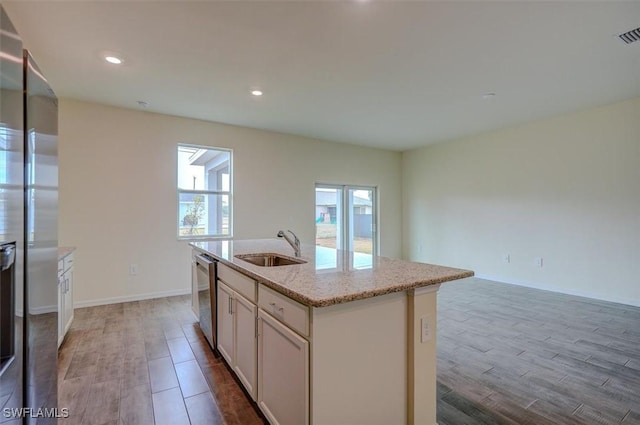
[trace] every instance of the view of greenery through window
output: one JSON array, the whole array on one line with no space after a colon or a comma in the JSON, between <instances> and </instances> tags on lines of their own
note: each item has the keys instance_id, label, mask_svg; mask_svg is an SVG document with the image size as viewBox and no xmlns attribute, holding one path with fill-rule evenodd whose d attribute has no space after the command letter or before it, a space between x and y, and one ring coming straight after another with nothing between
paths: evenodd
<instances>
[{"instance_id":1,"label":"view of greenery through window","mask_svg":"<svg viewBox=\"0 0 640 425\"><path fill-rule=\"evenodd\" d=\"M177 175L178 197L178 237L183 238L214 237L231 237L232 200L231 181L231 151L218 148L211 148L187 145L178 145L178 171Z\"/></svg>"}]
</instances>

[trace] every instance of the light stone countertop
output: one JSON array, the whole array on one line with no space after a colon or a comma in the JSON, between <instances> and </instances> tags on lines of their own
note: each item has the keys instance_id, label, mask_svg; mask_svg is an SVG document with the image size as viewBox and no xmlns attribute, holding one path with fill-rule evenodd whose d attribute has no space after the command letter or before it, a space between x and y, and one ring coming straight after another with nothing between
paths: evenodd
<instances>
[{"instance_id":1,"label":"light stone countertop","mask_svg":"<svg viewBox=\"0 0 640 425\"><path fill-rule=\"evenodd\" d=\"M58 260L60 260L62 259L76 250L76 247L58 247Z\"/></svg>"},{"instance_id":2,"label":"light stone countertop","mask_svg":"<svg viewBox=\"0 0 640 425\"><path fill-rule=\"evenodd\" d=\"M303 244L301 258L308 263L275 267L262 267L234 258L239 254L264 253L276 253L293 258L293 250L286 241L278 239L252 240L190 242L191 246L218 259L224 264L255 279L259 282L305 305L313 307L323 307L426 286L473 276L474 272L467 270L381 257Z\"/></svg>"}]
</instances>

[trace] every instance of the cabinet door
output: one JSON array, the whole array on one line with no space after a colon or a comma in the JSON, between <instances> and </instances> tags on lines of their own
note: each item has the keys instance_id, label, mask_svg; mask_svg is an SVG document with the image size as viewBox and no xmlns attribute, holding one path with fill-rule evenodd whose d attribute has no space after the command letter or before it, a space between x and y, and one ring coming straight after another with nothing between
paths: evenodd
<instances>
[{"instance_id":1,"label":"cabinet door","mask_svg":"<svg viewBox=\"0 0 640 425\"><path fill-rule=\"evenodd\" d=\"M65 296L64 292L65 288L64 275L60 275L58 278L58 346L59 348L64 338L64 313L65 305L64 307Z\"/></svg>"},{"instance_id":2,"label":"cabinet door","mask_svg":"<svg viewBox=\"0 0 640 425\"><path fill-rule=\"evenodd\" d=\"M199 318L199 292L197 274L197 266L194 256L196 254L192 254L191 281L192 279L192 309L196 317Z\"/></svg>"},{"instance_id":3,"label":"cabinet door","mask_svg":"<svg viewBox=\"0 0 640 425\"><path fill-rule=\"evenodd\" d=\"M258 310L258 405L272 425L298 425L309 424L309 365L308 342L262 310Z\"/></svg>"},{"instance_id":4,"label":"cabinet door","mask_svg":"<svg viewBox=\"0 0 640 425\"><path fill-rule=\"evenodd\" d=\"M257 391L256 385L257 375L257 340L256 323L257 307L252 303L237 293L234 294L235 299L232 305L232 310L235 323L235 360L233 368L242 383L255 402Z\"/></svg>"},{"instance_id":5,"label":"cabinet door","mask_svg":"<svg viewBox=\"0 0 640 425\"><path fill-rule=\"evenodd\" d=\"M63 312L58 312L63 315L64 321L64 325L63 334L66 334L70 326L73 319L74 314L73 301L73 267L64 274L65 293L64 291L64 303Z\"/></svg>"},{"instance_id":6,"label":"cabinet door","mask_svg":"<svg viewBox=\"0 0 640 425\"><path fill-rule=\"evenodd\" d=\"M234 328L232 311L233 291L220 281L218 281L217 294L217 349L226 360L229 365L233 365L234 343Z\"/></svg>"}]
</instances>

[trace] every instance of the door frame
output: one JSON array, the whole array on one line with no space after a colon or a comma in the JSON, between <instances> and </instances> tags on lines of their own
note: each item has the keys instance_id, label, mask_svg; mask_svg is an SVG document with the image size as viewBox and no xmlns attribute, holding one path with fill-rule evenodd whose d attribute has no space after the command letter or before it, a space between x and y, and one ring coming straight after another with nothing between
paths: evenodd
<instances>
[{"instance_id":1,"label":"door frame","mask_svg":"<svg viewBox=\"0 0 640 425\"><path fill-rule=\"evenodd\" d=\"M337 235L337 249L348 251L353 251L352 240L353 228L352 224L353 208L349 208L350 203L349 198L350 191L361 190L372 191L372 257L377 256L379 251L378 196L378 187L374 185L369 186L365 185L356 185L316 182L314 189L314 203L316 198L315 193L318 188L335 189L341 190L341 200L342 204L338 215L341 217L342 221L339 225L341 234ZM317 236L317 228L313 231Z\"/></svg>"}]
</instances>

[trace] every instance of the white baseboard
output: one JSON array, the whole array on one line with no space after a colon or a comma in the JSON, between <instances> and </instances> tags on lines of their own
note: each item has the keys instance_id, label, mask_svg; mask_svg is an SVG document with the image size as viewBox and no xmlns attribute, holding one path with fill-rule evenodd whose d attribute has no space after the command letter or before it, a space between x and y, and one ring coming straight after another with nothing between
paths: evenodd
<instances>
[{"instance_id":1,"label":"white baseboard","mask_svg":"<svg viewBox=\"0 0 640 425\"><path fill-rule=\"evenodd\" d=\"M191 288L183 289L159 292L114 297L92 300L74 302L74 308L80 308L119 303L144 300L158 298L191 294Z\"/></svg>"},{"instance_id":2,"label":"white baseboard","mask_svg":"<svg viewBox=\"0 0 640 425\"><path fill-rule=\"evenodd\" d=\"M597 300L627 305L636 307L640 307L640 300L628 299L621 299L616 297L606 296L602 296L601 294L588 291L575 290L556 287L556 286L530 282L525 282L507 281L499 277L475 274L476 278L494 281L507 284L526 287L536 289L576 296Z\"/></svg>"}]
</instances>

